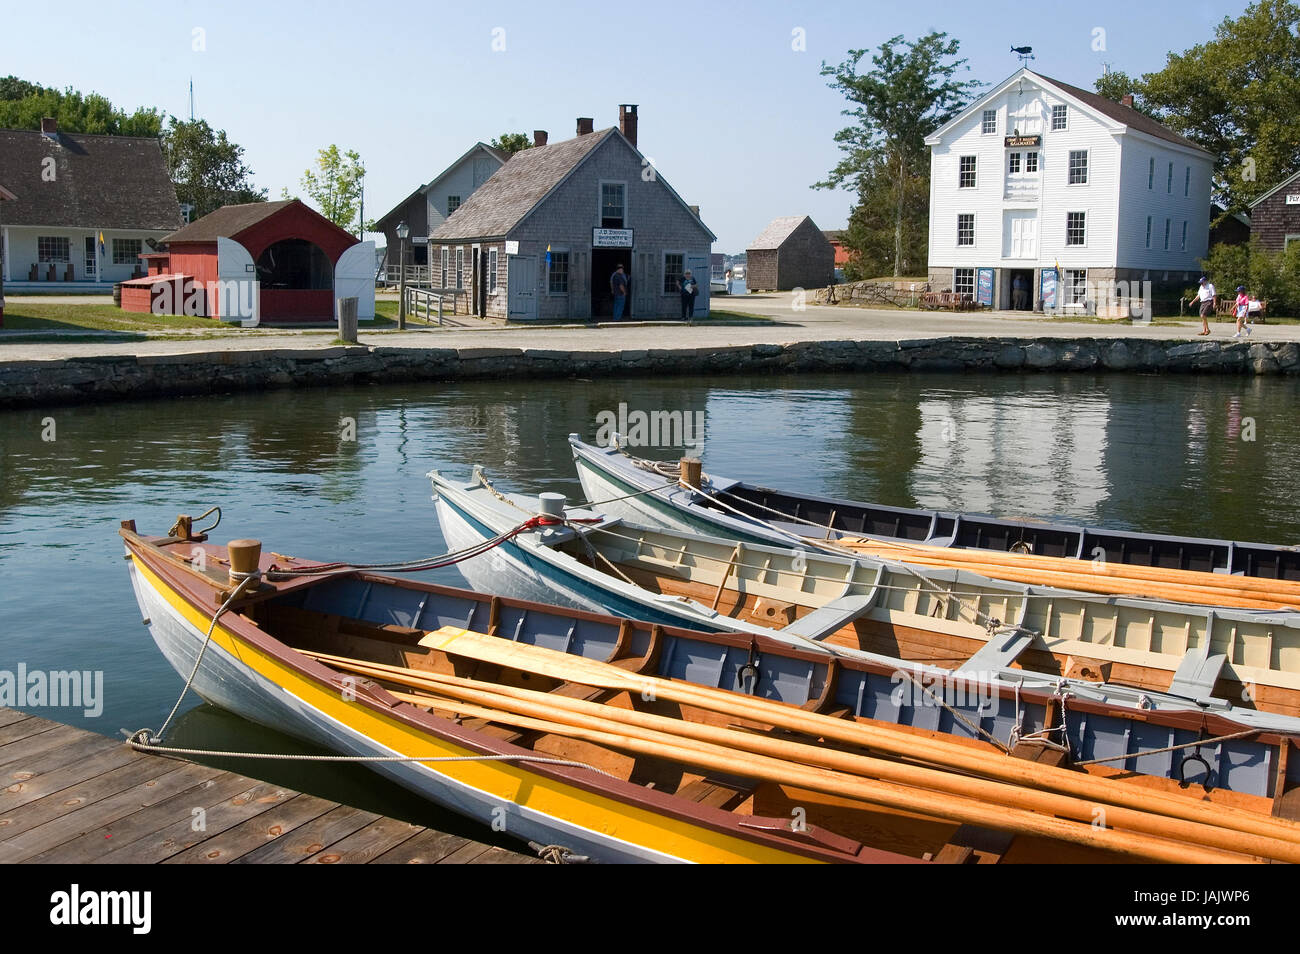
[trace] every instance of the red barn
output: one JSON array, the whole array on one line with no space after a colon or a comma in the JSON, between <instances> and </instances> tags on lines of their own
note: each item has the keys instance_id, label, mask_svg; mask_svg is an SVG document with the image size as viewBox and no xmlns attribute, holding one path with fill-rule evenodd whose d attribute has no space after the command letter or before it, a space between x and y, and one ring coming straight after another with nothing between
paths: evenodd
<instances>
[{"instance_id":1,"label":"red barn","mask_svg":"<svg viewBox=\"0 0 1300 954\"><path fill-rule=\"evenodd\" d=\"M225 206L163 238L167 256L149 255L149 276L122 284L122 308L129 311L260 319L287 322L334 321L338 297L359 297L358 318L374 318L374 242L362 242L297 199Z\"/></svg>"}]
</instances>

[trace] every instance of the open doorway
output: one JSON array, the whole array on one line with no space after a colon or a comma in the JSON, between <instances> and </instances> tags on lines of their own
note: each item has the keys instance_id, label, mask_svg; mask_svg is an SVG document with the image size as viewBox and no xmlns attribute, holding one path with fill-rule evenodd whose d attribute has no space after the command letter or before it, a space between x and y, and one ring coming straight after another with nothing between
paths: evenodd
<instances>
[{"instance_id":1,"label":"open doorway","mask_svg":"<svg viewBox=\"0 0 1300 954\"><path fill-rule=\"evenodd\" d=\"M634 279L631 273L632 250L624 248L593 248L591 255L592 268L591 279L591 315L594 320L608 319L613 317L613 297L610 287L610 279L617 266L621 264L628 279L628 292L625 303L624 318L629 317L632 312L632 286Z\"/></svg>"},{"instance_id":2,"label":"open doorway","mask_svg":"<svg viewBox=\"0 0 1300 954\"><path fill-rule=\"evenodd\" d=\"M1033 269L1008 269L1007 273L1007 285L1005 290L1007 307L1013 310L1032 310L1034 301L1033 288Z\"/></svg>"}]
</instances>

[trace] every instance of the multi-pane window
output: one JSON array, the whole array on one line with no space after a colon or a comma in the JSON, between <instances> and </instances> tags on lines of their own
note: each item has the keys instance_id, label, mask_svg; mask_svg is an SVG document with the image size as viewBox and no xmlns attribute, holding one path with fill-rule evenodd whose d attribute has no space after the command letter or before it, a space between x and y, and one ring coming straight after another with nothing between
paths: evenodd
<instances>
[{"instance_id":1,"label":"multi-pane window","mask_svg":"<svg viewBox=\"0 0 1300 954\"><path fill-rule=\"evenodd\" d=\"M86 236L84 240L84 259L85 269L87 277L92 277L96 275L97 271L97 262L96 239L92 236Z\"/></svg>"},{"instance_id":2,"label":"multi-pane window","mask_svg":"<svg viewBox=\"0 0 1300 954\"><path fill-rule=\"evenodd\" d=\"M1149 158L1148 185L1149 190L1153 190L1154 184L1155 158Z\"/></svg>"},{"instance_id":3,"label":"multi-pane window","mask_svg":"<svg viewBox=\"0 0 1300 954\"><path fill-rule=\"evenodd\" d=\"M1167 194L1172 194L1173 172L1174 165L1171 161L1168 165L1167 190Z\"/></svg>"},{"instance_id":4,"label":"multi-pane window","mask_svg":"<svg viewBox=\"0 0 1300 954\"><path fill-rule=\"evenodd\" d=\"M115 238L112 242L112 260L114 265L123 265L138 264L143 242L139 239L125 239Z\"/></svg>"},{"instance_id":5,"label":"multi-pane window","mask_svg":"<svg viewBox=\"0 0 1300 954\"><path fill-rule=\"evenodd\" d=\"M461 290L464 286L463 282L464 274L464 248L456 248L456 259L455 272L456 282L455 287Z\"/></svg>"},{"instance_id":6,"label":"multi-pane window","mask_svg":"<svg viewBox=\"0 0 1300 954\"><path fill-rule=\"evenodd\" d=\"M1185 167L1184 192L1184 196L1188 198L1190 189L1190 166Z\"/></svg>"},{"instance_id":7,"label":"multi-pane window","mask_svg":"<svg viewBox=\"0 0 1300 954\"><path fill-rule=\"evenodd\" d=\"M1171 228L1171 219L1166 218L1164 234L1164 251L1169 249L1170 232Z\"/></svg>"},{"instance_id":8,"label":"multi-pane window","mask_svg":"<svg viewBox=\"0 0 1300 954\"><path fill-rule=\"evenodd\" d=\"M488 250L487 289L489 295L495 294L498 288L498 248L492 248Z\"/></svg>"},{"instance_id":9,"label":"multi-pane window","mask_svg":"<svg viewBox=\"0 0 1300 954\"><path fill-rule=\"evenodd\" d=\"M1037 151L1026 152L1025 163L1025 171L1028 173L1036 173L1038 170L1039 155Z\"/></svg>"},{"instance_id":10,"label":"multi-pane window","mask_svg":"<svg viewBox=\"0 0 1300 954\"><path fill-rule=\"evenodd\" d=\"M1147 216L1146 221L1146 227L1145 248L1151 248L1152 223L1152 216Z\"/></svg>"},{"instance_id":11,"label":"multi-pane window","mask_svg":"<svg viewBox=\"0 0 1300 954\"><path fill-rule=\"evenodd\" d=\"M66 263L70 261L70 240L66 237L37 236L38 252L38 261L43 264L48 263Z\"/></svg>"},{"instance_id":12,"label":"multi-pane window","mask_svg":"<svg viewBox=\"0 0 1300 954\"><path fill-rule=\"evenodd\" d=\"M976 156L961 156L959 160L959 188L974 188L976 185Z\"/></svg>"},{"instance_id":13,"label":"multi-pane window","mask_svg":"<svg viewBox=\"0 0 1300 954\"><path fill-rule=\"evenodd\" d=\"M601 224L603 228L623 228L625 216L625 185L621 183L601 183Z\"/></svg>"},{"instance_id":14,"label":"multi-pane window","mask_svg":"<svg viewBox=\"0 0 1300 954\"><path fill-rule=\"evenodd\" d=\"M449 272L449 248L444 245L441 249L441 276L440 281L441 287L445 288L450 287L448 282Z\"/></svg>"},{"instance_id":15,"label":"multi-pane window","mask_svg":"<svg viewBox=\"0 0 1300 954\"><path fill-rule=\"evenodd\" d=\"M1018 152L1011 152L1008 157L1008 172L1012 174L1019 173L1021 169L1022 154Z\"/></svg>"},{"instance_id":16,"label":"multi-pane window","mask_svg":"<svg viewBox=\"0 0 1300 954\"><path fill-rule=\"evenodd\" d=\"M569 290L569 252L551 252L548 285L548 289L551 294L567 294Z\"/></svg>"},{"instance_id":17,"label":"multi-pane window","mask_svg":"<svg viewBox=\"0 0 1300 954\"><path fill-rule=\"evenodd\" d=\"M1063 278L1064 294L1064 300L1066 304L1082 304L1086 302L1087 296L1087 269L1065 269Z\"/></svg>"},{"instance_id":18,"label":"multi-pane window","mask_svg":"<svg viewBox=\"0 0 1300 954\"><path fill-rule=\"evenodd\" d=\"M964 213L957 216L957 245L962 246L970 246L974 245L974 219L975 217L973 213Z\"/></svg>"},{"instance_id":19,"label":"multi-pane window","mask_svg":"<svg viewBox=\"0 0 1300 954\"><path fill-rule=\"evenodd\" d=\"M1067 212L1066 244L1070 246L1081 246L1086 244L1086 212Z\"/></svg>"},{"instance_id":20,"label":"multi-pane window","mask_svg":"<svg viewBox=\"0 0 1300 954\"><path fill-rule=\"evenodd\" d=\"M1086 184L1088 180L1088 150L1071 150L1069 154L1068 167L1068 184Z\"/></svg>"},{"instance_id":21,"label":"multi-pane window","mask_svg":"<svg viewBox=\"0 0 1300 954\"><path fill-rule=\"evenodd\" d=\"M956 268L954 270L953 291L959 295L967 296L973 300L975 292L975 268Z\"/></svg>"},{"instance_id":22,"label":"multi-pane window","mask_svg":"<svg viewBox=\"0 0 1300 954\"><path fill-rule=\"evenodd\" d=\"M992 134L996 132L996 125L997 115L996 110L984 110L982 114L982 123L981 130L982 134Z\"/></svg>"},{"instance_id":23,"label":"multi-pane window","mask_svg":"<svg viewBox=\"0 0 1300 954\"><path fill-rule=\"evenodd\" d=\"M1053 105L1051 112L1051 130L1063 130L1067 128L1067 109L1066 105Z\"/></svg>"},{"instance_id":24,"label":"multi-pane window","mask_svg":"<svg viewBox=\"0 0 1300 954\"><path fill-rule=\"evenodd\" d=\"M1186 219L1182 223L1181 248L1182 251L1186 251L1187 235L1187 228L1188 224Z\"/></svg>"},{"instance_id":25,"label":"multi-pane window","mask_svg":"<svg viewBox=\"0 0 1300 954\"><path fill-rule=\"evenodd\" d=\"M447 201L448 216L455 211L461 206L461 196L457 195L449 195Z\"/></svg>"},{"instance_id":26,"label":"multi-pane window","mask_svg":"<svg viewBox=\"0 0 1300 954\"><path fill-rule=\"evenodd\" d=\"M680 292L680 283L684 275L684 255L679 253L664 253L664 279L663 292L667 294Z\"/></svg>"}]
</instances>

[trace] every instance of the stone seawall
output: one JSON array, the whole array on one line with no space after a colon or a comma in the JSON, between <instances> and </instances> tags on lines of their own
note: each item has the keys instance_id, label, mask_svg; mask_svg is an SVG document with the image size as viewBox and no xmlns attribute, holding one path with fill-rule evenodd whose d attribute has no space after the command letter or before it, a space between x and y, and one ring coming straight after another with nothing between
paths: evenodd
<instances>
[{"instance_id":1,"label":"stone seawall","mask_svg":"<svg viewBox=\"0 0 1300 954\"><path fill-rule=\"evenodd\" d=\"M1300 344L1289 342L1204 341L1097 338L979 338L945 337L896 341L840 340L738 345L725 348L577 351L525 348L398 348L359 346L310 349L215 351L159 355L108 355L69 359L0 362L0 408L20 408L150 397L366 383L395 383L496 378L792 372L889 371L1009 372L1118 371L1182 373L1300 374Z\"/></svg>"}]
</instances>

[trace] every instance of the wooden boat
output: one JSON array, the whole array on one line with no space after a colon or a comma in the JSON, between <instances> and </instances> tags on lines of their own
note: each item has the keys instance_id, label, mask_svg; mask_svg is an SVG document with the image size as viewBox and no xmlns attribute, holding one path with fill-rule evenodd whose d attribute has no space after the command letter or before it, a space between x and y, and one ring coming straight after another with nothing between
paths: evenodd
<instances>
[{"instance_id":1,"label":"wooden boat","mask_svg":"<svg viewBox=\"0 0 1300 954\"><path fill-rule=\"evenodd\" d=\"M648 527L568 508L566 524L516 536L486 559L457 567L475 588L696 628L772 634L791 643L877 659L899 659L1009 680L1071 681L1072 693L1098 683L1108 700L1220 711L1254 725L1280 715L1289 726L1300 713L1300 613L1186 606L1162 601L1111 597L995 580L955 568L919 568L861 556L754 544ZM439 518L445 537L458 548L493 537L549 506L545 500L498 493L478 471L472 481L454 481L431 472Z\"/></svg>"},{"instance_id":2,"label":"wooden boat","mask_svg":"<svg viewBox=\"0 0 1300 954\"><path fill-rule=\"evenodd\" d=\"M373 768L433 800L519 838L599 861L819 862L1000 861L1300 861L1300 825L1269 812L1290 813L1299 769L1276 769L1292 738L1257 732L1223 750L1225 780L1267 779L1228 752L1274 763L1275 793L1211 790L1101 766L1076 771L1000 754L984 743L869 719L861 714L865 690L882 669L748 635L711 635L424 584L335 564L321 565L267 553L240 567L235 552L188 536L144 537L127 521L122 529L136 595L158 647L201 696L218 705L346 754L450 761L375 761ZM1152 712L1141 724L1185 733L1222 732L1230 723ZM1077 711L1107 726L1128 716L1082 704ZM1016 703L1049 710L1051 697L1026 691ZM1093 823L1099 806L1109 815L1105 826ZM231 570L252 576L237 585Z\"/></svg>"},{"instance_id":3,"label":"wooden boat","mask_svg":"<svg viewBox=\"0 0 1300 954\"><path fill-rule=\"evenodd\" d=\"M1300 547L1162 535L1004 519L974 514L892 507L775 490L716 475L701 475L700 493L680 487L676 465L640 459L618 449L585 444L575 433L568 438L584 490L590 500L620 499L607 505L607 513L652 525L755 542L789 545L808 538L830 543L857 539L935 548L984 550L1087 562L1087 572L1099 577L1092 567L1140 567L1215 576L1199 584L1230 583L1235 576L1300 583ZM1278 587L1283 602L1297 597L1297 587Z\"/></svg>"}]
</instances>

